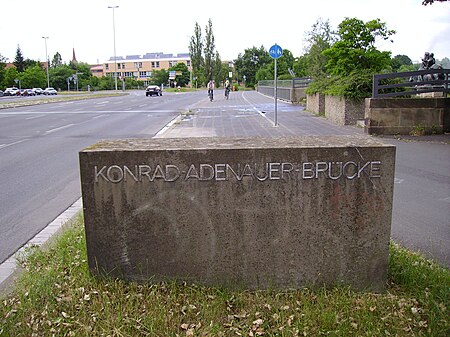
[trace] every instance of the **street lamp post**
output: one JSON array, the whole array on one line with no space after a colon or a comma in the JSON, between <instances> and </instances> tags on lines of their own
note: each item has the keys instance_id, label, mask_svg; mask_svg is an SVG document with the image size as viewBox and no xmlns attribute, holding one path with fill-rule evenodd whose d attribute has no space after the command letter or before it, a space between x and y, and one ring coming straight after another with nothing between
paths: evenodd
<instances>
[{"instance_id":1,"label":"street lamp post","mask_svg":"<svg viewBox=\"0 0 450 337\"><path fill-rule=\"evenodd\" d=\"M113 32L114 50L114 74L115 84L115 88L116 92L118 90L117 79L117 64L116 51L115 32L115 19L114 10L120 6L109 6L107 7L113 10Z\"/></svg>"},{"instance_id":2,"label":"street lamp post","mask_svg":"<svg viewBox=\"0 0 450 337\"><path fill-rule=\"evenodd\" d=\"M47 65L46 66L47 84L47 87L50 87L49 82L49 72L48 67L49 69L49 63L47 49L47 39L50 37L42 37L45 41L45 47L46 61Z\"/></svg>"}]
</instances>

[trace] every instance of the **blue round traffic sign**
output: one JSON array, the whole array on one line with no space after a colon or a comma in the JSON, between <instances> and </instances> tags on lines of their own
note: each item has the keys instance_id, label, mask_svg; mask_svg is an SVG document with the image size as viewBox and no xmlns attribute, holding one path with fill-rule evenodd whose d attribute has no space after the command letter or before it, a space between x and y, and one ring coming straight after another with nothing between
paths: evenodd
<instances>
[{"instance_id":1,"label":"blue round traffic sign","mask_svg":"<svg viewBox=\"0 0 450 337\"><path fill-rule=\"evenodd\" d=\"M282 56L283 51L281 47L276 44L269 49L269 53L270 55L273 59L277 59Z\"/></svg>"}]
</instances>

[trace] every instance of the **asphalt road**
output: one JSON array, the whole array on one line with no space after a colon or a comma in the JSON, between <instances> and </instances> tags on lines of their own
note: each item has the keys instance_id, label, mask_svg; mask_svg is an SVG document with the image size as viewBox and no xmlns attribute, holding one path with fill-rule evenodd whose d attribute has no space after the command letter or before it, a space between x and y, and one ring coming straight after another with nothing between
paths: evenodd
<instances>
[{"instance_id":1,"label":"asphalt road","mask_svg":"<svg viewBox=\"0 0 450 337\"><path fill-rule=\"evenodd\" d=\"M428 141L413 139L396 140L392 139L385 139L390 143L396 145L396 175L394 189L393 218L392 222L391 237L397 242L413 250L422 252L426 256L434 258L445 266L450 267L450 144L439 142L449 138L441 137L430 137Z\"/></svg>"},{"instance_id":2,"label":"asphalt road","mask_svg":"<svg viewBox=\"0 0 450 337\"><path fill-rule=\"evenodd\" d=\"M80 197L78 154L80 150L102 139L153 137L156 133L181 112L192 111L183 123L173 129L174 133L184 137L183 131L198 133L194 136L280 136L318 134L349 134L362 133L361 129L337 127L331 123L307 113L301 113L301 107L280 103L280 127L273 129L267 120L255 111L272 107L272 100L255 93L234 93L229 101L224 101L218 90L217 101L209 102L204 92L186 94L180 93L166 93L161 97L145 97L142 92L133 92L127 96L48 104L0 110L0 264ZM438 141L397 140L393 138L380 139L397 146L397 152L392 231L392 238L403 245L424 253L450 268L450 148L447 137L440 138L448 143ZM263 115L273 118L268 112Z\"/></svg>"},{"instance_id":3,"label":"asphalt road","mask_svg":"<svg viewBox=\"0 0 450 337\"><path fill-rule=\"evenodd\" d=\"M141 91L125 96L47 104L0 110L0 263L5 260L80 197L78 154L80 150L102 139L153 137L164 126L199 99L197 94L182 94L166 93L161 97L148 97Z\"/></svg>"}]
</instances>

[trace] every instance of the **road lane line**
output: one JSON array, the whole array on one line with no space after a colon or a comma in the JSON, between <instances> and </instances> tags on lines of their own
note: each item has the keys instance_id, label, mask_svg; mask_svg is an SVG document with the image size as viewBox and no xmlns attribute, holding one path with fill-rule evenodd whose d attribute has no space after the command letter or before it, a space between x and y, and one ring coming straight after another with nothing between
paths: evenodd
<instances>
[{"instance_id":1,"label":"road lane line","mask_svg":"<svg viewBox=\"0 0 450 337\"><path fill-rule=\"evenodd\" d=\"M36 116L24 118L27 120L30 120L42 117L44 117L44 115L40 115Z\"/></svg>"},{"instance_id":2,"label":"road lane line","mask_svg":"<svg viewBox=\"0 0 450 337\"><path fill-rule=\"evenodd\" d=\"M0 144L0 149L6 148L7 147L19 144L28 140L29 139L23 139L12 143L6 144Z\"/></svg>"},{"instance_id":3,"label":"road lane line","mask_svg":"<svg viewBox=\"0 0 450 337\"><path fill-rule=\"evenodd\" d=\"M56 128L46 131L45 134L49 134L63 129L73 126L75 124L69 124L67 125L66 125Z\"/></svg>"}]
</instances>

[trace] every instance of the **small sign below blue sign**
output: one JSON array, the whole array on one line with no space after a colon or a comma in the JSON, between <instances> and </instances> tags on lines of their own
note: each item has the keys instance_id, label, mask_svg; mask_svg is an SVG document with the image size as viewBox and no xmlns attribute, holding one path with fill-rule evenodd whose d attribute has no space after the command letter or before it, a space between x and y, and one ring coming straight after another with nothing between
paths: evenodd
<instances>
[{"instance_id":1,"label":"small sign below blue sign","mask_svg":"<svg viewBox=\"0 0 450 337\"><path fill-rule=\"evenodd\" d=\"M282 56L283 51L281 47L276 44L269 49L269 53L270 55L273 59L277 59Z\"/></svg>"}]
</instances>

